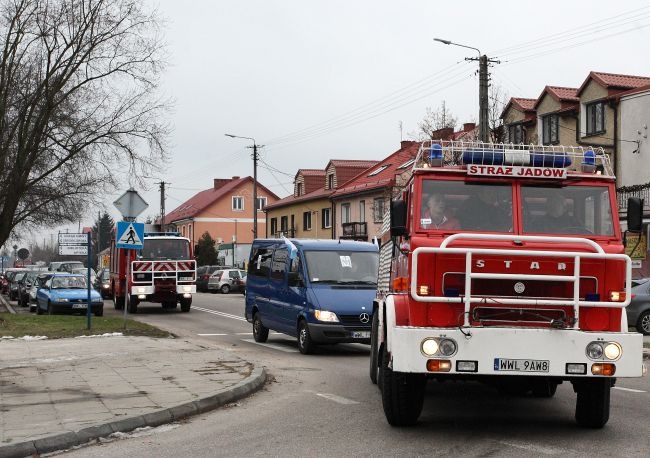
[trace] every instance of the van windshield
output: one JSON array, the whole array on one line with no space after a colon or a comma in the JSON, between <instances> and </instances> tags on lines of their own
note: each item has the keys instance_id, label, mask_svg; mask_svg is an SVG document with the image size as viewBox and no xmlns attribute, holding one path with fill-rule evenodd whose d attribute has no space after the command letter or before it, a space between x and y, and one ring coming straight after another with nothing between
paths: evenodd
<instances>
[{"instance_id":1,"label":"van windshield","mask_svg":"<svg viewBox=\"0 0 650 458\"><path fill-rule=\"evenodd\" d=\"M307 270L311 283L359 284L376 286L378 273L378 253L374 252L332 251L305 251L305 256L307 264Z\"/></svg>"}]
</instances>

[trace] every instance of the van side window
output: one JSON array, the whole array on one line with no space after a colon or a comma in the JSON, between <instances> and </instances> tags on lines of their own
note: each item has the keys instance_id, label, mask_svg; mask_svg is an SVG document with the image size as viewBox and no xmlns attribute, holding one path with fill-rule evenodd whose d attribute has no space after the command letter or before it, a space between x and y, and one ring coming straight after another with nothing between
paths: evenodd
<instances>
[{"instance_id":1,"label":"van side window","mask_svg":"<svg viewBox=\"0 0 650 458\"><path fill-rule=\"evenodd\" d=\"M256 248L254 252L248 267L248 273L252 275L267 277L270 269L272 253L272 249L261 247L263 248Z\"/></svg>"},{"instance_id":2,"label":"van side window","mask_svg":"<svg viewBox=\"0 0 650 458\"><path fill-rule=\"evenodd\" d=\"M277 280L283 280L285 274L286 268L286 264L288 257L288 251L285 247L276 249L271 267L271 271L270 278Z\"/></svg>"},{"instance_id":3,"label":"van side window","mask_svg":"<svg viewBox=\"0 0 650 458\"><path fill-rule=\"evenodd\" d=\"M302 275L300 259L301 258L297 257L291 261L290 268L288 275L288 286L304 286Z\"/></svg>"}]
</instances>

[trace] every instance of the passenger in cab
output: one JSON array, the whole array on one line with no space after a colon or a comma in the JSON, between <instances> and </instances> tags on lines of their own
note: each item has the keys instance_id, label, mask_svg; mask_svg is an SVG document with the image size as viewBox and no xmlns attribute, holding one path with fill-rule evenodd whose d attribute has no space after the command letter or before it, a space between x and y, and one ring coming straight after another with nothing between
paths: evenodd
<instances>
[{"instance_id":1,"label":"passenger in cab","mask_svg":"<svg viewBox=\"0 0 650 458\"><path fill-rule=\"evenodd\" d=\"M441 194L434 193L424 196L420 222L423 229L447 229L452 230L461 228L459 222L453 215L446 213L446 204L444 198Z\"/></svg>"},{"instance_id":2,"label":"passenger in cab","mask_svg":"<svg viewBox=\"0 0 650 458\"><path fill-rule=\"evenodd\" d=\"M509 232L512 227L512 218L510 214L510 208L506 208L499 200L498 189L494 186L480 186L477 193L468 198L459 212L459 217L462 229L467 230L490 231Z\"/></svg>"}]
</instances>

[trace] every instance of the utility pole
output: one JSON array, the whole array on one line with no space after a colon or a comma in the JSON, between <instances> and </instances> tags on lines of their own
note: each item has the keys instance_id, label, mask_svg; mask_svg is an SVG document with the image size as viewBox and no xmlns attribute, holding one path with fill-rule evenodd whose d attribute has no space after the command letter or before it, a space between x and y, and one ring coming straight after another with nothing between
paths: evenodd
<instances>
[{"instance_id":1,"label":"utility pole","mask_svg":"<svg viewBox=\"0 0 650 458\"><path fill-rule=\"evenodd\" d=\"M231 138L235 138L251 140L253 143L253 145L246 147L253 149L253 163L254 167L253 186L253 238L256 239L257 237L257 220L258 222L257 213L257 171L258 153L258 149L263 147L265 145L257 145L255 139L250 137L239 136L225 133L227 134L223 134Z\"/></svg>"},{"instance_id":2,"label":"utility pole","mask_svg":"<svg viewBox=\"0 0 650 458\"><path fill-rule=\"evenodd\" d=\"M497 60L488 58L485 54L481 54L480 49L456 43L446 40L438 38L433 39L447 45L453 45L474 50L478 52L478 57L470 58L465 58L466 61L479 61L479 140L483 142L490 142L489 116L489 103L488 98L489 76L488 67L490 63L501 63Z\"/></svg>"},{"instance_id":3,"label":"utility pole","mask_svg":"<svg viewBox=\"0 0 650 458\"><path fill-rule=\"evenodd\" d=\"M160 184L160 210L161 232L165 232L165 186L166 182L162 181L158 184Z\"/></svg>"}]
</instances>

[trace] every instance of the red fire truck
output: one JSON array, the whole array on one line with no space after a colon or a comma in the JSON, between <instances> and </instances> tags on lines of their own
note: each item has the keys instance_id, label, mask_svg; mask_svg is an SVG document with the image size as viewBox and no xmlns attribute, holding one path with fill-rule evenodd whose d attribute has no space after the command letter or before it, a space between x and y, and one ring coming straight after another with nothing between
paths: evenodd
<instances>
[{"instance_id":1,"label":"red fire truck","mask_svg":"<svg viewBox=\"0 0 650 458\"><path fill-rule=\"evenodd\" d=\"M477 380L493 385L502 392L551 398L561 382L570 382L577 395L575 419L582 427L601 428L609 420L610 390L617 378L641 376L645 370L642 360L642 335L629 332L625 311L631 297L631 259L624 254L625 235L620 228L614 177L609 157L602 149L574 147L506 145L438 141L423 143L402 189L391 202L390 233L380 251L380 284L373 312L370 378L380 386L385 417L392 426L414 425L421 413L427 380ZM633 198L628 203L627 230L641 230L642 201Z\"/></svg>"},{"instance_id":2,"label":"red fire truck","mask_svg":"<svg viewBox=\"0 0 650 458\"><path fill-rule=\"evenodd\" d=\"M196 293L196 263L193 257L192 247L189 239L172 232L145 232L142 250L128 250L116 248L114 236L111 241L110 254L110 273L114 307L119 310L123 309L126 301L128 313L137 313L138 304L143 301L161 303L163 308L174 309L180 301L182 312L189 312L192 301L192 295Z\"/></svg>"}]
</instances>

